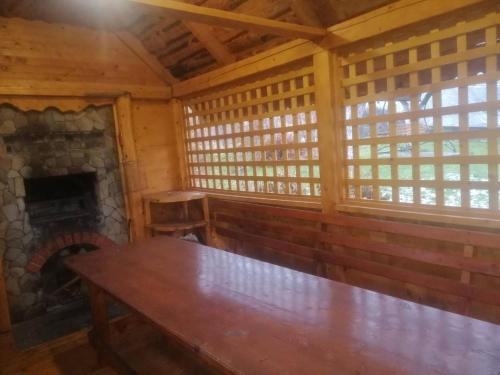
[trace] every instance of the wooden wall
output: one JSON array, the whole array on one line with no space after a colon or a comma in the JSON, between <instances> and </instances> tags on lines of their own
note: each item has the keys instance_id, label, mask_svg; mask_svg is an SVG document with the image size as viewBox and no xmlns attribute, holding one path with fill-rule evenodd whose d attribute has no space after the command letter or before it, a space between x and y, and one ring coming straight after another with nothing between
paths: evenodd
<instances>
[{"instance_id":1,"label":"wooden wall","mask_svg":"<svg viewBox=\"0 0 500 375\"><path fill-rule=\"evenodd\" d=\"M92 96L99 94L112 94L129 92L135 97L168 97L169 90L160 77L145 65L142 59L125 44L113 33L71 26L10 18L0 18L0 94L41 95Z\"/></svg>"},{"instance_id":2,"label":"wooden wall","mask_svg":"<svg viewBox=\"0 0 500 375\"><path fill-rule=\"evenodd\" d=\"M175 104L156 101L133 100L132 105L133 132L140 180L139 187L141 198L141 214L142 212L142 195L165 190L173 190L182 188L181 183L179 164L179 156L177 152L176 131L172 115L172 106ZM138 238L142 238L144 234L144 218L142 214L135 218L135 226Z\"/></svg>"},{"instance_id":3,"label":"wooden wall","mask_svg":"<svg viewBox=\"0 0 500 375\"><path fill-rule=\"evenodd\" d=\"M24 111L33 110L41 111L49 107L55 107L62 111L80 111L90 105L114 105L115 117L123 181L133 240L143 236L142 194L164 190L176 189L182 187L179 169L179 162L174 123L173 111L178 111L178 102L169 100L171 89L157 70L153 69L148 57L126 44L114 33L64 25L17 19L0 18L0 103L9 103ZM2 270L0 266L0 352L7 353L7 348L12 348L9 315ZM0 143L0 159L3 150Z\"/></svg>"},{"instance_id":4,"label":"wooden wall","mask_svg":"<svg viewBox=\"0 0 500 375\"><path fill-rule=\"evenodd\" d=\"M210 199L210 209L213 241L217 247L243 255L390 295L500 324L500 270L500 234L471 228L463 230L442 226L416 225L410 221L398 221L394 222L366 217L361 218L344 214L324 215L317 211L292 209L273 206L242 203L220 199Z\"/></svg>"}]
</instances>

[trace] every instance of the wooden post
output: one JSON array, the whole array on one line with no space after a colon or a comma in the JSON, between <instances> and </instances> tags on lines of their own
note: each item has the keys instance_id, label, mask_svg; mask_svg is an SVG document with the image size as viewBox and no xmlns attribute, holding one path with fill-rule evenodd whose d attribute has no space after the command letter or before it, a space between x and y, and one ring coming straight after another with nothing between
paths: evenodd
<instances>
[{"instance_id":1,"label":"wooden post","mask_svg":"<svg viewBox=\"0 0 500 375\"><path fill-rule=\"evenodd\" d=\"M115 117L116 137L118 145L118 150L120 162L120 168L122 175L123 188L126 206L126 211L129 224L129 234L131 242L138 238L143 238L144 228L137 228L137 223L143 222L140 218L142 214L142 205L140 192L142 184L139 174L133 130L132 107L131 98L128 93L117 98L115 105Z\"/></svg>"},{"instance_id":2,"label":"wooden post","mask_svg":"<svg viewBox=\"0 0 500 375\"><path fill-rule=\"evenodd\" d=\"M471 245L464 245L464 247L463 256L466 258L470 258L474 257L475 248ZM471 272L464 270L461 273L461 282L465 284L470 284L471 280ZM470 299L466 299L463 313L466 315L469 315L470 309L471 300Z\"/></svg>"},{"instance_id":3,"label":"wooden post","mask_svg":"<svg viewBox=\"0 0 500 375\"><path fill-rule=\"evenodd\" d=\"M175 130L176 137L177 153L179 161L180 185L182 190L186 190L188 188L187 169L187 164L185 147L184 124L184 114L183 110L182 101L175 99L171 99L169 103L171 110L171 126L174 126Z\"/></svg>"},{"instance_id":4,"label":"wooden post","mask_svg":"<svg viewBox=\"0 0 500 375\"><path fill-rule=\"evenodd\" d=\"M150 226L152 222L151 213L151 200L149 199L145 199L144 197L143 202L143 211L144 215L145 231L145 237L153 237L154 235L154 231Z\"/></svg>"},{"instance_id":5,"label":"wooden post","mask_svg":"<svg viewBox=\"0 0 500 375\"><path fill-rule=\"evenodd\" d=\"M106 301L106 297L103 291L94 284L88 281L91 312L93 328L93 334L97 343L100 365L105 365L106 363L104 357L102 347L109 347L110 343L110 332Z\"/></svg>"},{"instance_id":6,"label":"wooden post","mask_svg":"<svg viewBox=\"0 0 500 375\"><path fill-rule=\"evenodd\" d=\"M11 325L8 301L7 296L6 287L3 274L3 259L0 258L0 366L7 360L8 356L14 349L11 329Z\"/></svg>"},{"instance_id":7,"label":"wooden post","mask_svg":"<svg viewBox=\"0 0 500 375\"><path fill-rule=\"evenodd\" d=\"M11 328L10 316L7 295L5 282L3 274L3 262L0 262L0 334L4 334L10 332Z\"/></svg>"},{"instance_id":8,"label":"wooden post","mask_svg":"<svg viewBox=\"0 0 500 375\"><path fill-rule=\"evenodd\" d=\"M341 112L339 72L338 65L336 56L326 50L314 55L314 65L316 106L319 129L320 168L322 192L322 208L324 213L329 214L335 214L336 206L340 202L342 189L342 181L343 167L341 162L342 158L342 150L341 138L342 132L341 122L342 116Z\"/></svg>"},{"instance_id":9,"label":"wooden post","mask_svg":"<svg viewBox=\"0 0 500 375\"><path fill-rule=\"evenodd\" d=\"M316 107L318 120L320 163L322 210L326 215L334 215L336 211L336 206L340 203L343 196L343 178L342 127L343 114L340 75L341 70L337 56L327 49L313 56L314 67ZM340 281L346 282L345 268L335 264L334 270ZM317 265L317 271L327 276L327 266ZM328 226L321 224L321 231L325 232Z\"/></svg>"},{"instance_id":10,"label":"wooden post","mask_svg":"<svg viewBox=\"0 0 500 375\"><path fill-rule=\"evenodd\" d=\"M208 198L206 195L202 200L202 206L204 219L206 222L206 226L204 227L205 233L205 241L208 246L212 246L212 231L210 223L210 216L209 209Z\"/></svg>"}]
</instances>

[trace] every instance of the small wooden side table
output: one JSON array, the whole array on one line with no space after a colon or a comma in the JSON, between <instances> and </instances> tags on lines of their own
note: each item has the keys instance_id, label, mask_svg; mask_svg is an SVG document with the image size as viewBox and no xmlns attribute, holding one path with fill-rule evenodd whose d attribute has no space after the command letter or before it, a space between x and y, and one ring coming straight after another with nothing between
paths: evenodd
<instances>
[{"instance_id":1,"label":"small wooden side table","mask_svg":"<svg viewBox=\"0 0 500 375\"><path fill-rule=\"evenodd\" d=\"M200 192L188 191L164 191L143 196L146 231L148 237L163 234L179 237L189 232L194 232L200 236L205 244L209 244L209 217L208 200L206 194Z\"/></svg>"}]
</instances>

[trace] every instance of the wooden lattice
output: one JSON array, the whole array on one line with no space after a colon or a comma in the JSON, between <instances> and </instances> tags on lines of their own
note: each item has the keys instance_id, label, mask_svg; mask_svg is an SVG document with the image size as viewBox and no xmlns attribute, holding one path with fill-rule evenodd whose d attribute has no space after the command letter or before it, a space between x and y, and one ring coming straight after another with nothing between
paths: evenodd
<instances>
[{"instance_id":1,"label":"wooden lattice","mask_svg":"<svg viewBox=\"0 0 500 375\"><path fill-rule=\"evenodd\" d=\"M284 73L243 85L237 86L184 101L186 149L191 188L195 188L252 194L317 196L321 194L320 183L317 119L315 107L315 91L313 70L311 66L307 66L288 71Z\"/></svg>"},{"instance_id":2,"label":"wooden lattice","mask_svg":"<svg viewBox=\"0 0 500 375\"><path fill-rule=\"evenodd\" d=\"M398 207L455 213L472 212L481 215L497 215L499 207L500 129L500 15L495 13L478 20L460 23L455 26L370 50L346 55L342 57L345 120L344 124L345 202L379 207Z\"/></svg>"}]
</instances>

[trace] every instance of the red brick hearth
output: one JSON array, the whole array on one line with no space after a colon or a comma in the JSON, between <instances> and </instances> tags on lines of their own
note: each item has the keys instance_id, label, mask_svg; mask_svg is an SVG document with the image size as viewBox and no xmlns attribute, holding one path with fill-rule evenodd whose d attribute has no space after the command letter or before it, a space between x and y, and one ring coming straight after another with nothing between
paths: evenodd
<instances>
[{"instance_id":1,"label":"red brick hearth","mask_svg":"<svg viewBox=\"0 0 500 375\"><path fill-rule=\"evenodd\" d=\"M113 241L104 235L94 232L74 232L72 233L63 233L52 239L35 251L34 254L26 266L26 271L31 273L38 272L49 258L60 250L73 245L84 245L82 244L92 245L98 248L114 248L118 245Z\"/></svg>"}]
</instances>

